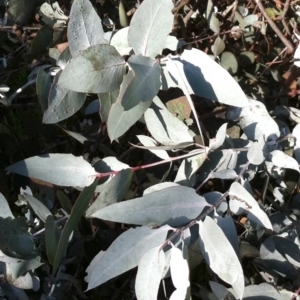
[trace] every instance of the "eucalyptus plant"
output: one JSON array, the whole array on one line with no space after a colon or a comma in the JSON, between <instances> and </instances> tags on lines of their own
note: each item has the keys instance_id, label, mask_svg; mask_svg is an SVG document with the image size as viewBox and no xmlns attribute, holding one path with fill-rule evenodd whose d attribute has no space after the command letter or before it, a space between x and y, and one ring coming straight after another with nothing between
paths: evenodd
<instances>
[{"instance_id":1,"label":"eucalyptus plant","mask_svg":"<svg viewBox=\"0 0 300 300\"><path fill-rule=\"evenodd\" d=\"M9 171L64 187L73 187L82 191L71 211L64 227L60 229L55 221L55 217L28 192L23 192L23 197L45 224L45 241L49 262L52 266L52 275L56 277L70 238L81 216L134 225L117 237L107 250L98 253L87 268L88 291L133 268L138 267L135 283L136 299L156 299L161 281L171 276L175 290L169 299L191 299L189 271L203 260L226 286L220 280L210 281L210 286L216 298L221 299L230 293L237 299L252 295L250 288L246 286L241 261L239 241L232 216L246 214L252 227L259 237L274 230L269 215L255 199L249 181L262 164L267 168L269 174L274 175L273 168L293 168L299 172L299 166L295 158L288 158L280 149L280 133L278 125L271 117L262 103L248 98L233 77L211 57L200 50L186 46L171 35L173 20L173 0L144 0L131 19L130 25L115 32L104 33L101 20L89 0L73 0L68 27L68 46L57 59L58 71L53 80L49 74L40 68L37 78L37 91L43 112L43 124L54 124L65 120L80 110L87 98L87 94L97 94L96 110L100 110L101 120L106 123L110 141L117 140L142 118L150 135L137 135L140 145L136 146L152 153L162 160L158 163L132 167L119 161L114 157L106 157L92 165L82 157L76 157L70 154L50 154L28 158L8 167ZM220 127L215 137L205 146L202 130L192 98L192 94L202 97L212 106L222 105L226 107L226 118L238 123L244 134L244 139L233 140L226 134L227 123ZM135 171L163 163L171 165L174 160L181 160L173 182L162 181L145 189L141 197L123 201ZM169 89L173 87L181 89L187 99L191 109L195 126L173 115L158 96L159 91ZM230 187L224 194L217 191L199 195L194 187L196 176L204 185L209 179L218 178L224 181L231 181ZM213 3L209 0L206 17L211 29L218 33L217 18L210 13ZM174 52L184 49L180 55L161 55L166 47ZM31 236L25 235L30 245L24 256L34 252ZM169 156L170 151L186 150L183 155ZM255 292L263 295L268 289L255 288ZM6 243L7 248L17 252L16 245ZM216 43L213 53L218 54Z\"/></svg>"}]
</instances>

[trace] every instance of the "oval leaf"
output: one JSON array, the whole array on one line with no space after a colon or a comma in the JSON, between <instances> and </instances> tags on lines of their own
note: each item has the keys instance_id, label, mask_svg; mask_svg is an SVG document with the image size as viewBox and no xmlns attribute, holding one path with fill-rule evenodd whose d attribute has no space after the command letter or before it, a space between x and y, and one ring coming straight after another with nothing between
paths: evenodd
<instances>
[{"instance_id":1,"label":"oval leaf","mask_svg":"<svg viewBox=\"0 0 300 300\"><path fill-rule=\"evenodd\" d=\"M83 51L66 66L59 79L58 84L63 86L63 87L73 91L89 93L104 93L116 90L120 85L123 79L123 76L125 72L125 62L121 55L117 52L115 48L109 45L95 45Z\"/></svg>"},{"instance_id":2,"label":"oval leaf","mask_svg":"<svg viewBox=\"0 0 300 300\"><path fill-rule=\"evenodd\" d=\"M161 82L160 84L161 69L158 61L141 55L136 56L131 56L128 61L128 63L133 70L134 76L124 91L123 87L122 88L120 95L121 96L119 100L125 111L129 110L133 108L141 102L146 102L153 99L157 94L160 88Z\"/></svg>"},{"instance_id":3,"label":"oval leaf","mask_svg":"<svg viewBox=\"0 0 300 300\"><path fill-rule=\"evenodd\" d=\"M243 271L239 260L232 246L224 234L221 228L217 225L213 219L207 216L204 222L199 222L199 229L200 239L199 239L201 251L203 256L210 267L221 279L228 283L232 285L238 297L238 298L242 298L244 289L244 280Z\"/></svg>"},{"instance_id":4,"label":"oval leaf","mask_svg":"<svg viewBox=\"0 0 300 300\"><path fill-rule=\"evenodd\" d=\"M174 17L171 11L173 7L173 4L171 0L145 0L139 7L137 11L134 15L131 21L128 36L129 44L133 47L135 54L142 54L143 56L154 57L161 53L165 45L167 36L171 32Z\"/></svg>"},{"instance_id":5,"label":"oval leaf","mask_svg":"<svg viewBox=\"0 0 300 300\"><path fill-rule=\"evenodd\" d=\"M56 76L52 84L49 94L49 105L48 109L44 112L43 119L43 123L48 124L58 123L59 122L70 117L80 109L84 103L86 98L86 93L81 93L75 92L62 87L57 84L61 74L61 70Z\"/></svg>"},{"instance_id":6,"label":"oval leaf","mask_svg":"<svg viewBox=\"0 0 300 300\"><path fill-rule=\"evenodd\" d=\"M102 44L106 44L107 42L104 37L104 32L102 27L102 23L100 18L89 0L75 0L72 5L70 16L70 20L68 26L68 40L71 53L73 57L77 56L81 51L85 50L91 46Z\"/></svg>"},{"instance_id":7,"label":"oval leaf","mask_svg":"<svg viewBox=\"0 0 300 300\"><path fill-rule=\"evenodd\" d=\"M160 246L151 249L146 252L142 257L140 261L138 266L138 270L135 282L135 291L137 299L152 300L157 299L159 286L162 276L164 268L165 262L165 256L164 252L160 248Z\"/></svg>"}]
</instances>

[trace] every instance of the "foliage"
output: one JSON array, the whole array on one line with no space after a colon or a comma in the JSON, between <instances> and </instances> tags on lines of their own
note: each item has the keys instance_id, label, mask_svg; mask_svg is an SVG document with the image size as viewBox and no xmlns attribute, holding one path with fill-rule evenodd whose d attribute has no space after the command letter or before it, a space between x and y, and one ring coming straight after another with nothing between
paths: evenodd
<instances>
[{"instance_id":1,"label":"foliage","mask_svg":"<svg viewBox=\"0 0 300 300\"><path fill-rule=\"evenodd\" d=\"M231 7L232 13L230 34L242 50L236 55L220 31L226 24L225 15L214 13L214 3L210 0L203 7L196 1L186 14L194 25L203 21L211 33L211 55L186 43L174 28L174 19L179 13L171 0L145 0L136 8L128 27L110 31L111 18L101 18L90 0L73 0L68 19L57 2L40 4L39 14L44 24L32 43L29 59L39 58L42 62L46 50L50 59L32 71L23 89L35 83L39 107L30 119L22 112L12 113L12 128L8 112L3 120L0 133L6 171L23 187L15 206L7 195L0 194L0 265L11 289L0 284L5 295L10 292L21 299L29 299L23 289L33 289L32 297L39 299L65 299L76 293L76 298L87 298L112 299L113 289L120 289L113 298L132 298L133 292L137 299L250 299L258 298L284 299L293 295L287 283L296 288L300 258L298 221L299 211L299 124L299 110L283 99L270 114L265 97L267 88L261 79L268 69L262 71L255 45L249 50L247 44L254 42L250 34L266 35L265 23L255 14L250 14L241 6ZM43 152L23 146L43 139L43 147L64 131L65 147L46 147ZM13 109L18 92L9 95L9 88L3 85L1 103L5 109ZM124 10L131 1L119 1L120 26L129 24ZM27 134L17 120L32 121L34 137ZM275 81L279 80L275 68L266 74ZM262 10L274 20L274 10ZM165 295L160 286L166 282ZM283 287L281 291L276 289L281 282ZM282 42L289 48L287 38ZM69 41L64 45L66 33Z\"/></svg>"}]
</instances>

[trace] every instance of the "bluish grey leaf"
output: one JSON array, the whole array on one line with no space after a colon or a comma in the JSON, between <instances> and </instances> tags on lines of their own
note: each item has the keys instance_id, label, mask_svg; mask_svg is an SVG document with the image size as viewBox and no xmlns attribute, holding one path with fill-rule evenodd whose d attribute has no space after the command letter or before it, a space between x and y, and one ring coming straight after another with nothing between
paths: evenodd
<instances>
[{"instance_id":1,"label":"bluish grey leaf","mask_svg":"<svg viewBox=\"0 0 300 300\"><path fill-rule=\"evenodd\" d=\"M236 229L235 224L231 216L224 216L226 217L217 216L215 220L224 233L228 240L231 244L238 258L240 259L240 253L239 240Z\"/></svg>"},{"instance_id":2,"label":"bluish grey leaf","mask_svg":"<svg viewBox=\"0 0 300 300\"><path fill-rule=\"evenodd\" d=\"M300 250L299 245L298 245L288 238L286 238L279 236L274 236L272 240L273 240L276 250L292 264L297 268L299 268L300 266Z\"/></svg>"},{"instance_id":3,"label":"bluish grey leaf","mask_svg":"<svg viewBox=\"0 0 300 300\"><path fill-rule=\"evenodd\" d=\"M211 174L211 178L227 179L232 180L236 179L237 175L238 176L236 172L234 170L230 169L225 169L218 171L214 172Z\"/></svg>"},{"instance_id":4,"label":"bluish grey leaf","mask_svg":"<svg viewBox=\"0 0 300 300\"><path fill-rule=\"evenodd\" d=\"M85 50L91 46L102 44L106 44L107 42L104 38L104 32L102 26L101 20L94 8L89 0L75 0L72 5L70 16L70 20L68 26L68 40L71 53L73 57L77 56L81 51Z\"/></svg>"},{"instance_id":5,"label":"bluish grey leaf","mask_svg":"<svg viewBox=\"0 0 300 300\"><path fill-rule=\"evenodd\" d=\"M254 142L251 146L247 154L247 157L250 163L254 165L260 165L264 160L265 159L261 148L258 142Z\"/></svg>"},{"instance_id":6,"label":"bluish grey leaf","mask_svg":"<svg viewBox=\"0 0 300 300\"><path fill-rule=\"evenodd\" d=\"M238 298L242 298L244 290L244 277L242 268L238 258L232 246L221 229L214 221L214 220L207 216L204 222L200 221L199 223L200 245L202 254L206 261L210 267L221 279L230 284L231 284L235 292L238 296ZM220 248L222 250L220 253Z\"/></svg>"},{"instance_id":7,"label":"bluish grey leaf","mask_svg":"<svg viewBox=\"0 0 300 300\"><path fill-rule=\"evenodd\" d=\"M171 11L173 7L173 4L171 0L145 0L139 7L137 11L132 18L128 34L128 39L130 46L132 46L136 55L141 54L150 57L154 57L161 53L165 45L167 36L172 31L173 15Z\"/></svg>"},{"instance_id":8,"label":"bluish grey leaf","mask_svg":"<svg viewBox=\"0 0 300 300\"><path fill-rule=\"evenodd\" d=\"M29 158L18 162L6 168L6 171L17 173L21 175L38 179L58 185L63 186L71 186L75 187L77 186L82 187L90 185L94 181L95 169L90 164L81 157L76 157L71 154L47 154Z\"/></svg>"},{"instance_id":9,"label":"bluish grey leaf","mask_svg":"<svg viewBox=\"0 0 300 300\"><path fill-rule=\"evenodd\" d=\"M41 107L43 113L47 110L48 106L48 99L49 93L51 86L51 77L41 68L40 68L37 75L36 84L36 89L39 103Z\"/></svg>"},{"instance_id":10,"label":"bluish grey leaf","mask_svg":"<svg viewBox=\"0 0 300 300\"><path fill-rule=\"evenodd\" d=\"M85 110L85 115L91 115L89 114L99 113L101 105L100 104L100 99L96 99L94 100L88 104L88 105Z\"/></svg>"},{"instance_id":11,"label":"bluish grey leaf","mask_svg":"<svg viewBox=\"0 0 300 300\"><path fill-rule=\"evenodd\" d=\"M114 140L118 138L122 135L133 125L141 118L144 113L150 106L152 102L152 99L146 102L141 102L131 109L126 111L123 107L118 101L113 104L110 110L108 119L107 124L108 130L108 134L111 140ZM133 73L131 70L125 77L123 83L121 87L121 94L123 86L127 87L127 83L133 78Z\"/></svg>"},{"instance_id":12,"label":"bluish grey leaf","mask_svg":"<svg viewBox=\"0 0 300 300\"><path fill-rule=\"evenodd\" d=\"M125 62L121 55L117 52L115 48L109 45L102 44L89 47L89 48L83 51L70 62L63 71L59 79L58 84L67 89L79 92L92 93L104 93L116 90L120 85L123 79L123 75L125 74Z\"/></svg>"},{"instance_id":13,"label":"bluish grey leaf","mask_svg":"<svg viewBox=\"0 0 300 300\"><path fill-rule=\"evenodd\" d=\"M145 112L145 119L147 127L151 134L153 138L163 145L172 145L181 143L186 142L191 142L194 140L189 133L189 129L184 123L174 116L167 110L158 97L154 97L152 106Z\"/></svg>"},{"instance_id":14,"label":"bluish grey leaf","mask_svg":"<svg viewBox=\"0 0 300 300\"><path fill-rule=\"evenodd\" d=\"M195 193L194 189L182 186L175 186L173 187L165 188L161 190L147 194L142 197L114 204L106 207L98 211L90 216L93 217L116 222L141 225L155 224L159 226L166 224L173 226L182 226L200 215L204 207L209 205L204 198Z\"/></svg>"},{"instance_id":15,"label":"bluish grey leaf","mask_svg":"<svg viewBox=\"0 0 300 300\"><path fill-rule=\"evenodd\" d=\"M108 122L108 117L112 106L117 100L119 93L120 90L118 88L117 90L107 93L99 93L98 95L100 103L101 108L100 111L100 115L103 122Z\"/></svg>"},{"instance_id":16,"label":"bluish grey leaf","mask_svg":"<svg viewBox=\"0 0 300 300\"><path fill-rule=\"evenodd\" d=\"M131 182L132 174L133 173L131 169L123 169L109 181L103 190L87 211L85 216L88 217L99 210L107 206L122 201L129 187Z\"/></svg>"},{"instance_id":17,"label":"bluish grey leaf","mask_svg":"<svg viewBox=\"0 0 300 300\"><path fill-rule=\"evenodd\" d=\"M187 158L183 160L177 172L174 182L178 183L178 184L192 187L195 183L195 175L196 173L203 163L207 158L207 154L203 151L203 153L197 154L193 156Z\"/></svg>"},{"instance_id":18,"label":"bluish grey leaf","mask_svg":"<svg viewBox=\"0 0 300 300\"><path fill-rule=\"evenodd\" d=\"M138 266L138 270L135 282L135 291L137 299L152 300L157 299L159 286L164 268L165 264L165 255L162 249L160 249L160 245L156 247L152 248L145 253L142 257L140 261Z\"/></svg>"},{"instance_id":19,"label":"bluish grey leaf","mask_svg":"<svg viewBox=\"0 0 300 300\"><path fill-rule=\"evenodd\" d=\"M58 59L56 64L63 70L71 59L72 59L72 56L70 52L70 48L68 47L66 47L60 55Z\"/></svg>"},{"instance_id":20,"label":"bluish grey leaf","mask_svg":"<svg viewBox=\"0 0 300 300\"><path fill-rule=\"evenodd\" d=\"M129 110L133 108L141 102L146 102L153 99L157 94L160 88L161 83L160 81L161 73L161 69L158 60L154 60L150 58L140 55L136 56L131 56L128 61L128 63L133 71L133 77L124 90L123 84L118 100L123 107L125 111Z\"/></svg>"},{"instance_id":21,"label":"bluish grey leaf","mask_svg":"<svg viewBox=\"0 0 300 300\"><path fill-rule=\"evenodd\" d=\"M207 6L206 13L205 17L208 23L210 29L216 33L219 33L220 30L219 21L217 18L214 14L214 6L212 0L208 0Z\"/></svg>"},{"instance_id":22,"label":"bluish grey leaf","mask_svg":"<svg viewBox=\"0 0 300 300\"><path fill-rule=\"evenodd\" d=\"M58 85L57 83L62 73L61 74L61 70L56 76L52 84L49 94L49 105L43 116L43 123L48 124L58 123L59 122L70 117L80 109L84 103L86 98L86 93L80 93L69 90Z\"/></svg>"},{"instance_id":23,"label":"bluish grey leaf","mask_svg":"<svg viewBox=\"0 0 300 300\"><path fill-rule=\"evenodd\" d=\"M160 183L159 183L155 185L153 185L144 190L143 196L144 195L157 191L158 191L162 189L175 186L179 186L179 184L172 182L162 182Z\"/></svg>"},{"instance_id":24,"label":"bluish grey leaf","mask_svg":"<svg viewBox=\"0 0 300 300\"><path fill-rule=\"evenodd\" d=\"M223 215L227 210L228 209L228 205L227 201L223 200L220 204L217 205L218 202L223 195L222 193L215 191L213 192L204 193L203 195L202 195L209 204L213 206L216 206L216 211L219 215ZM214 216L214 212L213 211L209 214L212 218Z\"/></svg>"},{"instance_id":25,"label":"bluish grey leaf","mask_svg":"<svg viewBox=\"0 0 300 300\"><path fill-rule=\"evenodd\" d=\"M85 212L87 208L89 203L94 195L95 189L97 185L97 180L95 179L91 185L83 189L76 201L73 207L70 215L64 227L58 243L54 261L53 263L52 276L54 276L59 267L62 258L67 248L70 236L72 232L77 226L80 219Z\"/></svg>"},{"instance_id":26,"label":"bluish grey leaf","mask_svg":"<svg viewBox=\"0 0 300 300\"><path fill-rule=\"evenodd\" d=\"M275 244L273 240L274 236L271 236L265 240L261 245L260 250L260 257L267 265L270 269L275 271L282 276L287 277L291 277L295 269L295 267L282 256L277 250L275 246Z\"/></svg>"},{"instance_id":27,"label":"bluish grey leaf","mask_svg":"<svg viewBox=\"0 0 300 300\"><path fill-rule=\"evenodd\" d=\"M45 223L48 216L50 215L52 216L51 212L49 210L42 202L31 195L26 193L24 193L25 200L28 201L29 204L37 216Z\"/></svg>"},{"instance_id":28,"label":"bluish grey leaf","mask_svg":"<svg viewBox=\"0 0 300 300\"><path fill-rule=\"evenodd\" d=\"M241 128L248 138L250 140L259 140L259 138L263 136L266 141L269 138L279 138L280 134L278 126L274 119L269 115L268 111L263 103L259 101L255 100L249 99L249 104L241 109L232 107L226 113L226 118L232 120L238 119Z\"/></svg>"},{"instance_id":29,"label":"bluish grey leaf","mask_svg":"<svg viewBox=\"0 0 300 300\"><path fill-rule=\"evenodd\" d=\"M2 193L0 191L0 205L1 209L0 213L0 217L5 218L9 217L13 219L14 217L14 216L11 211L7 201Z\"/></svg>"},{"instance_id":30,"label":"bluish grey leaf","mask_svg":"<svg viewBox=\"0 0 300 300\"><path fill-rule=\"evenodd\" d=\"M99 258L96 256L86 270L88 274L85 279L88 283L88 290L94 288L110 279L131 269L137 266L143 255L150 249L161 245L165 240L167 233L172 228L166 225L158 229L151 229L145 226L136 228L131 228L119 236L111 245L106 252L100 252L101 257Z\"/></svg>"},{"instance_id":31,"label":"bluish grey leaf","mask_svg":"<svg viewBox=\"0 0 300 300\"><path fill-rule=\"evenodd\" d=\"M49 215L46 220L45 225L45 237L46 249L49 262L52 265L54 265L55 257L58 245L59 239L59 231L54 219L52 215Z\"/></svg>"},{"instance_id":32,"label":"bluish grey leaf","mask_svg":"<svg viewBox=\"0 0 300 300\"><path fill-rule=\"evenodd\" d=\"M222 146L224 142L226 137L227 123L224 123L218 130L216 136L216 138L209 141L209 147L213 150L217 149Z\"/></svg>"},{"instance_id":33,"label":"bluish grey leaf","mask_svg":"<svg viewBox=\"0 0 300 300\"><path fill-rule=\"evenodd\" d=\"M248 218L254 222L268 229L272 229L272 225L268 217L264 211L260 207L256 200L252 196L241 184L237 182L233 182L230 187L229 194L231 198L229 204L231 211L235 214L248 213Z\"/></svg>"},{"instance_id":34,"label":"bluish grey leaf","mask_svg":"<svg viewBox=\"0 0 300 300\"><path fill-rule=\"evenodd\" d=\"M188 90L190 94L195 94L202 97L225 104L240 107L249 106L249 101L242 89L227 71L214 61L205 53L197 49L193 48L192 50L185 50L181 56L177 58L172 58L177 60L183 65L183 69L186 77L186 80L189 84Z\"/></svg>"},{"instance_id":35,"label":"bluish grey leaf","mask_svg":"<svg viewBox=\"0 0 300 300\"><path fill-rule=\"evenodd\" d=\"M129 27L126 27L119 30L113 35L111 39L110 44L115 47L118 52L123 56L125 55L129 55L132 49L133 48L128 45L128 33Z\"/></svg>"},{"instance_id":36,"label":"bluish grey leaf","mask_svg":"<svg viewBox=\"0 0 300 300\"><path fill-rule=\"evenodd\" d=\"M156 145L156 141L150 137L143 135L137 135L137 137L142 144L142 145L151 147L155 147ZM168 153L164 150L156 150L150 148L149 151L154 154L160 158L164 160L168 160L169 158L169 157Z\"/></svg>"}]
</instances>

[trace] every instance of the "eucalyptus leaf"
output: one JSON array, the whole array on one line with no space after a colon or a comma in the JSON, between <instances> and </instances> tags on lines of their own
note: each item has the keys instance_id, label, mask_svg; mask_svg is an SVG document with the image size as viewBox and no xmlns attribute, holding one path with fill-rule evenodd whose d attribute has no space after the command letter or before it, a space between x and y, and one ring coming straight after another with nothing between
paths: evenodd
<instances>
[{"instance_id":1,"label":"eucalyptus leaf","mask_svg":"<svg viewBox=\"0 0 300 300\"><path fill-rule=\"evenodd\" d=\"M164 253L160 247L160 246L149 249L144 255L143 255L138 265L138 270L135 282L135 290L137 299L157 299L159 286L164 268L165 264L165 257Z\"/></svg>"},{"instance_id":2,"label":"eucalyptus leaf","mask_svg":"<svg viewBox=\"0 0 300 300\"><path fill-rule=\"evenodd\" d=\"M80 219L85 212L87 208L89 203L94 195L94 192L97 185L97 180L93 180L95 181L89 186L84 188L84 189L79 196L76 201L73 207L70 215L66 224L65 225L59 240L56 252L54 261L53 263L52 276L54 276L59 267L62 258L67 248L70 236L72 232L77 226Z\"/></svg>"},{"instance_id":3,"label":"eucalyptus leaf","mask_svg":"<svg viewBox=\"0 0 300 300\"><path fill-rule=\"evenodd\" d=\"M160 84L161 69L158 61L141 55L136 56L132 56L129 58L128 63L133 71L133 77L126 87L123 84L118 100L123 107L125 111L129 110L135 107L141 102L146 102L153 99L159 91L161 83Z\"/></svg>"},{"instance_id":4,"label":"eucalyptus leaf","mask_svg":"<svg viewBox=\"0 0 300 300\"><path fill-rule=\"evenodd\" d=\"M136 55L141 54L144 56L154 57L161 53L165 45L167 36L172 31L173 15L171 11L173 7L173 4L171 0L145 0L139 7L137 11L134 15L131 21L128 34L128 39L130 46L132 46Z\"/></svg>"},{"instance_id":5,"label":"eucalyptus leaf","mask_svg":"<svg viewBox=\"0 0 300 300\"><path fill-rule=\"evenodd\" d=\"M104 32L102 27L102 23L100 18L89 0L75 0L72 5L70 16L70 20L68 26L68 39L70 51L73 57L75 57L79 55L81 51L85 50L92 46L102 44L106 44L107 42L104 37Z\"/></svg>"},{"instance_id":6,"label":"eucalyptus leaf","mask_svg":"<svg viewBox=\"0 0 300 300\"><path fill-rule=\"evenodd\" d=\"M79 55L74 58L66 67L63 71L59 79L58 84L67 89L84 93L105 93L114 91L119 87L123 79L123 75L125 74L125 61L115 48L109 45L104 44L102 45L98 45L92 46L85 50L81 51Z\"/></svg>"},{"instance_id":7,"label":"eucalyptus leaf","mask_svg":"<svg viewBox=\"0 0 300 300\"><path fill-rule=\"evenodd\" d=\"M152 105L145 113L145 119L147 127L151 134L153 138L163 145L170 145L177 144L185 142L191 142L194 140L189 133L188 128L185 124L171 114L164 106L158 97L155 97Z\"/></svg>"},{"instance_id":8,"label":"eucalyptus leaf","mask_svg":"<svg viewBox=\"0 0 300 300\"><path fill-rule=\"evenodd\" d=\"M238 84L227 71L210 58L208 55L201 51L193 48L192 50L185 50L181 56L172 58L177 60L182 64L186 79L189 85L188 90L190 94L195 94L202 97L225 104L240 107L249 106L249 100Z\"/></svg>"},{"instance_id":9,"label":"eucalyptus leaf","mask_svg":"<svg viewBox=\"0 0 300 300\"><path fill-rule=\"evenodd\" d=\"M56 76L52 84L49 94L49 105L43 116L43 123L50 124L57 123L70 117L80 109L84 103L86 98L86 93L79 93L62 87L58 85L58 81L62 73L61 74L61 70Z\"/></svg>"},{"instance_id":10,"label":"eucalyptus leaf","mask_svg":"<svg viewBox=\"0 0 300 300\"><path fill-rule=\"evenodd\" d=\"M206 11L206 13L205 17L208 23L209 27L213 32L218 33L220 32L220 28L219 21L215 15L214 14L214 8L212 0L208 0Z\"/></svg>"},{"instance_id":11,"label":"eucalyptus leaf","mask_svg":"<svg viewBox=\"0 0 300 300\"><path fill-rule=\"evenodd\" d=\"M238 258L232 246L226 237L221 229L214 221L214 220L207 216L204 221L199 223L200 246L202 254L206 261L209 265L213 272L217 274L221 279L228 283L232 285L233 288L238 296L238 298L242 298L244 290L244 277L242 268ZM219 249L223 249L220 253Z\"/></svg>"},{"instance_id":12,"label":"eucalyptus leaf","mask_svg":"<svg viewBox=\"0 0 300 300\"><path fill-rule=\"evenodd\" d=\"M98 286L110 279L131 269L137 266L144 254L150 249L161 245L164 241L169 230L172 228L166 225L158 229L151 229L145 226L136 228L131 228L119 236L110 246L106 252L100 252L100 257L95 256L87 270L88 275L85 279L88 283L88 290Z\"/></svg>"},{"instance_id":13,"label":"eucalyptus leaf","mask_svg":"<svg viewBox=\"0 0 300 300\"><path fill-rule=\"evenodd\" d=\"M63 186L83 187L91 184L96 173L93 167L81 157L76 157L71 154L47 154L29 158L18 162L6 168L7 171L20 174L21 175L38 179L58 185Z\"/></svg>"},{"instance_id":14,"label":"eucalyptus leaf","mask_svg":"<svg viewBox=\"0 0 300 300\"><path fill-rule=\"evenodd\" d=\"M156 224L159 226L166 224L173 226L182 226L200 215L205 206L209 206L205 199L195 193L194 189L182 186L175 186L173 187L165 188L161 190L147 194L142 197L110 205L92 214L91 217L93 217L105 220L123 223L141 225Z\"/></svg>"},{"instance_id":15,"label":"eucalyptus leaf","mask_svg":"<svg viewBox=\"0 0 300 300\"><path fill-rule=\"evenodd\" d=\"M126 131L140 119L144 113L150 106L152 102L152 98L150 101L144 102L142 101L130 110L124 110L123 106L118 102L113 104L110 110L108 119L107 124L108 130L108 134L111 140L112 141L118 138L123 135ZM130 72L126 76L124 80L127 80L127 76L131 76L132 79L133 77ZM121 89L122 91L122 86Z\"/></svg>"}]
</instances>

